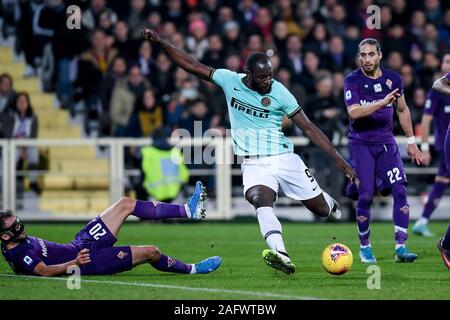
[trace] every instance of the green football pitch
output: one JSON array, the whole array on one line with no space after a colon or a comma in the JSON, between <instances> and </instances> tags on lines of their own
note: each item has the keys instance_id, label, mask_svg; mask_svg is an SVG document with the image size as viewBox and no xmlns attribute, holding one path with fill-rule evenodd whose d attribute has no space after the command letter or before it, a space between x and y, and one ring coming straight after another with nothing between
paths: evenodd
<instances>
[{"instance_id":1,"label":"green football pitch","mask_svg":"<svg viewBox=\"0 0 450 320\"><path fill-rule=\"evenodd\" d=\"M283 230L286 246L297 268L296 275L289 276L266 266L260 254L266 246L256 221L249 223L221 223L217 222L191 223L129 223L124 225L119 236L118 245L134 245L155 244L165 253L189 263L198 261L210 256L221 255L224 264L215 272L207 275L182 275L159 272L148 265L142 265L131 271L111 276L82 276L79 289L68 290L66 277L52 278L15 276L3 258L0 263L0 299L208 299L357 299L450 299L450 271L445 268L436 246L437 238L422 238L411 234L408 243L409 248L418 254L418 260L410 265L393 262L393 225L389 223L372 223L372 243L380 271L380 289L369 289L367 283L372 273L368 273L368 266L359 262L356 224L312 223L283 223ZM331 242L340 242L350 247L354 256L353 268L343 276L330 276L321 267L321 252ZM69 242L84 224L27 224L29 234L57 242ZM431 223L430 228L439 235L446 231L447 223Z\"/></svg>"}]
</instances>

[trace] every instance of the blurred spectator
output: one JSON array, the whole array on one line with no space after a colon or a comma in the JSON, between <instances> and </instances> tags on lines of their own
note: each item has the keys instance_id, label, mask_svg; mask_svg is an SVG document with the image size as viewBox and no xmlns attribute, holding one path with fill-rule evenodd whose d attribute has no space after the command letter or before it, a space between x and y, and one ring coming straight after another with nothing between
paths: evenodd
<instances>
[{"instance_id":1,"label":"blurred spectator","mask_svg":"<svg viewBox=\"0 0 450 320\"><path fill-rule=\"evenodd\" d=\"M2 132L1 136L8 139L33 139L37 138L38 132L38 119L33 110L28 93L20 92L15 97L13 112L5 114L1 117L1 128ZM37 147L19 147L16 151L16 164L17 170L37 170L39 163L39 155ZM37 182L37 173L29 173L30 188L39 194L41 192ZM18 194L21 195L24 190L24 176L19 175L17 179L18 181Z\"/></svg>"},{"instance_id":2,"label":"blurred spectator","mask_svg":"<svg viewBox=\"0 0 450 320\"><path fill-rule=\"evenodd\" d=\"M105 12L106 12L111 20L112 24L116 23L118 19L116 13L105 5L107 4L106 0L90 0L90 7L86 10L83 11L82 18L82 23L84 27L91 30L99 27L100 16Z\"/></svg>"},{"instance_id":3,"label":"blurred spectator","mask_svg":"<svg viewBox=\"0 0 450 320\"><path fill-rule=\"evenodd\" d=\"M142 74L143 75L147 78L149 78L151 73L154 71L155 67L155 63L152 55L153 51L152 44L148 41L143 41L140 46L139 51L136 62L139 66Z\"/></svg>"},{"instance_id":4,"label":"blurred spectator","mask_svg":"<svg viewBox=\"0 0 450 320\"><path fill-rule=\"evenodd\" d=\"M104 81L102 81L101 90L101 99L102 111L99 116L99 121L98 130L100 136L107 136L111 135L110 110L111 100L113 92L117 82L125 82L127 75L127 65L125 60L121 57L117 57L114 61L111 69Z\"/></svg>"},{"instance_id":5,"label":"blurred spectator","mask_svg":"<svg viewBox=\"0 0 450 320\"><path fill-rule=\"evenodd\" d=\"M127 20L130 31L131 38L137 40L141 39L141 35L142 29L148 26L147 22L148 12L146 5L146 0L132 0L131 3L130 12Z\"/></svg>"},{"instance_id":6,"label":"blurred spectator","mask_svg":"<svg viewBox=\"0 0 450 320\"><path fill-rule=\"evenodd\" d=\"M168 203L173 201L179 195L183 185L187 183L189 179L189 172L184 162L183 156L179 150L172 147L168 141L169 133L163 129L157 129L153 135L153 145L141 148L141 154L142 186L145 193L145 200L149 196L154 200ZM138 192L138 199L142 198Z\"/></svg>"},{"instance_id":7,"label":"blurred spectator","mask_svg":"<svg viewBox=\"0 0 450 320\"><path fill-rule=\"evenodd\" d=\"M400 70L403 64L403 60L402 55L401 53L397 51L394 51L387 55L386 67L393 70L397 72L400 72Z\"/></svg>"},{"instance_id":8,"label":"blurred spectator","mask_svg":"<svg viewBox=\"0 0 450 320\"><path fill-rule=\"evenodd\" d=\"M224 61L225 57L224 56L223 45L221 37L217 34L211 34L208 38L208 49L205 54L201 62L202 63L211 67L216 68L222 68L224 65Z\"/></svg>"},{"instance_id":9,"label":"blurred spectator","mask_svg":"<svg viewBox=\"0 0 450 320\"><path fill-rule=\"evenodd\" d=\"M242 49L242 38L240 32L240 28L239 24L235 21L228 21L228 22L224 24L224 47L227 52L227 53L235 51L241 51Z\"/></svg>"},{"instance_id":10,"label":"blurred spectator","mask_svg":"<svg viewBox=\"0 0 450 320\"><path fill-rule=\"evenodd\" d=\"M419 78L421 82L421 86L425 88L429 88L431 87L434 80L434 76L436 72L439 72L440 67L440 63L439 58L435 55L437 54L430 52L426 52L423 59L423 64L419 72Z\"/></svg>"},{"instance_id":11,"label":"blurred spectator","mask_svg":"<svg viewBox=\"0 0 450 320\"><path fill-rule=\"evenodd\" d=\"M281 20L274 22L273 37L273 44L274 44L277 51L277 52L281 53L285 52L286 48L286 44L289 33L288 28L288 26L286 22L282 20Z\"/></svg>"},{"instance_id":12,"label":"blurred spectator","mask_svg":"<svg viewBox=\"0 0 450 320\"><path fill-rule=\"evenodd\" d=\"M413 99L413 101L411 105L411 117L415 133L416 131L420 129L421 120L423 112L426 99L426 92L423 87L419 87L414 90Z\"/></svg>"},{"instance_id":13,"label":"blurred spectator","mask_svg":"<svg viewBox=\"0 0 450 320\"><path fill-rule=\"evenodd\" d=\"M412 105L413 93L417 85L417 82L414 75L414 71L412 67L408 64L404 64L406 65L401 66L400 73L403 80L404 94L406 102L408 106Z\"/></svg>"},{"instance_id":14,"label":"blurred spectator","mask_svg":"<svg viewBox=\"0 0 450 320\"><path fill-rule=\"evenodd\" d=\"M440 22L439 21L441 17L441 11L440 4L439 0L425 0L424 5L427 18L427 20L431 22L436 24Z\"/></svg>"},{"instance_id":15,"label":"blurred spectator","mask_svg":"<svg viewBox=\"0 0 450 320\"><path fill-rule=\"evenodd\" d=\"M286 50L282 59L282 66L292 71L292 80L295 84L300 82L300 75L303 70L302 42L300 36L296 35L289 35L287 39Z\"/></svg>"},{"instance_id":16,"label":"blurred spectator","mask_svg":"<svg viewBox=\"0 0 450 320\"><path fill-rule=\"evenodd\" d=\"M337 108L338 103L333 95L333 79L330 73L326 71L319 71L317 75L315 86L317 92L312 98L307 101L305 111L307 115L316 126L319 127L330 140L335 142L340 141L340 137L339 133L342 133L342 129L343 125L341 119L344 115L341 109ZM342 184L342 180L339 175L333 164L334 160L325 154L317 147L313 145L312 150L312 165L316 171L315 175L320 183L326 185L331 194L340 195L340 188Z\"/></svg>"},{"instance_id":17,"label":"blurred spectator","mask_svg":"<svg viewBox=\"0 0 450 320\"><path fill-rule=\"evenodd\" d=\"M156 94L154 89L148 87L136 101L134 111L131 117L129 127L130 136L135 137L149 137L158 129L163 127L163 111L161 105L159 105L156 99Z\"/></svg>"},{"instance_id":18,"label":"blurred spectator","mask_svg":"<svg viewBox=\"0 0 450 320\"><path fill-rule=\"evenodd\" d=\"M348 64L348 58L345 56L343 39L339 36L331 36L329 43L329 53L327 57L326 64L327 69L333 72L338 71L343 71Z\"/></svg>"},{"instance_id":19,"label":"blurred spectator","mask_svg":"<svg viewBox=\"0 0 450 320\"><path fill-rule=\"evenodd\" d=\"M162 97L163 101L167 102L168 98L174 89L173 71L175 70L172 62L166 54L160 51L156 59L156 70L150 74L150 81L152 85L156 87L160 97ZM164 97L165 94L168 97Z\"/></svg>"},{"instance_id":20,"label":"blurred spectator","mask_svg":"<svg viewBox=\"0 0 450 320\"><path fill-rule=\"evenodd\" d=\"M135 102L149 86L148 82L142 75L138 66L134 66L130 68L127 80L123 79L116 81L112 94L110 110L112 132L113 136L120 137L125 137L130 135L128 123L129 125L130 118L133 111Z\"/></svg>"},{"instance_id":21,"label":"blurred spectator","mask_svg":"<svg viewBox=\"0 0 450 320\"><path fill-rule=\"evenodd\" d=\"M115 38L113 46L118 50L118 55L124 57L128 63L135 58L138 51L138 45L137 41L132 40L129 36L129 29L127 23L124 21L119 21L115 26L114 30L114 34Z\"/></svg>"},{"instance_id":22,"label":"blurred spectator","mask_svg":"<svg viewBox=\"0 0 450 320\"><path fill-rule=\"evenodd\" d=\"M190 35L186 38L186 47L197 59L201 60L205 53L208 48L208 39L206 38L207 32L207 26L205 22L201 20L193 20L189 25L189 31Z\"/></svg>"},{"instance_id":23,"label":"blurred spectator","mask_svg":"<svg viewBox=\"0 0 450 320\"><path fill-rule=\"evenodd\" d=\"M101 87L99 84L105 79L110 66L117 54L117 50L113 48L112 49L107 47L105 41L105 35L103 31L99 30L95 30L91 36L91 48L82 54L78 63L76 85L79 96L84 101L85 115L85 129L87 134L90 134L91 129L90 125L90 121L97 120L100 101L100 91Z\"/></svg>"},{"instance_id":24,"label":"blurred spectator","mask_svg":"<svg viewBox=\"0 0 450 320\"><path fill-rule=\"evenodd\" d=\"M445 13L442 24L441 25L439 28L439 37L445 44L447 49L450 48L450 8L448 8L445 12Z\"/></svg>"},{"instance_id":25,"label":"blurred spectator","mask_svg":"<svg viewBox=\"0 0 450 320\"><path fill-rule=\"evenodd\" d=\"M324 24L319 23L314 26L311 34L305 39L304 46L304 51L312 51L318 56L320 60L325 59L328 53L329 48L328 45L328 34Z\"/></svg>"},{"instance_id":26,"label":"blurred spectator","mask_svg":"<svg viewBox=\"0 0 450 320\"><path fill-rule=\"evenodd\" d=\"M330 17L326 25L328 32L332 35L336 35L342 37L345 35L346 27L346 16L347 14L345 9L343 5L337 4L332 7Z\"/></svg>"},{"instance_id":27,"label":"blurred spectator","mask_svg":"<svg viewBox=\"0 0 450 320\"><path fill-rule=\"evenodd\" d=\"M319 58L315 52L311 51L306 51L304 57L304 67L301 73L299 78L299 82L305 89L309 93L315 93L315 82L314 77L319 69Z\"/></svg>"},{"instance_id":28,"label":"blurred spectator","mask_svg":"<svg viewBox=\"0 0 450 320\"><path fill-rule=\"evenodd\" d=\"M445 44L439 37L439 35L437 29L435 25L431 23L427 23L425 27L425 30L424 35L422 39L422 44L425 51L432 52L437 54L439 52L443 52L444 49L445 51Z\"/></svg>"},{"instance_id":29,"label":"blurred spectator","mask_svg":"<svg viewBox=\"0 0 450 320\"><path fill-rule=\"evenodd\" d=\"M259 7L259 5L253 0L243 0L238 3L237 8L237 18L239 21L244 30L244 32L248 32L251 28L251 26L258 11Z\"/></svg>"},{"instance_id":30,"label":"blurred spectator","mask_svg":"<svg viewBox=\"0 0 450 320\"><path fill-rule=\"evenodd\" d=\"M241 53L241 67L244 67L245 62L250 53L258 51L264 52L265 50L263 40L260 34L254 33L249 35L247 39L247 43L246 47L244 47Z\"/></svg>"},{"instance_id":31,"label":"blurred spectator","mask_svg":"<svg viewBox=\"0 0 450 320\"><path fill-rule=\"evenodd\" d=\"M184 22L184 16L186 15L184 11L183 4L181 0L168 0L163 2L167 7L166 8L162 10L163 16L163 20L172 22L174 25L178 26L182 26Z\"/></svg>"},{"instance_id":32,"label":"blurred spectator","mask_svg":"<svg viewBox=\"0 0 450 320\"><path fill-rule=\"evenodd\" d=\"M236 72L240 72L241 70L241 58L239 54L237 53L232 53L228 55L225 60L225 68Z\"/></svg>"},{"instance_id":33,"label":"blurred spectator","mask_svg":"<svg viewBox=\"0 0 450 320\"><path fill-rule=\"evenodd\" d=\"M272 20L269 9L266 7L262 7L260 8L259 8L255 17L253 21L254 27L256 28L257 32L261 34L263 38L265 43L268 44L272 42L272 29L273 27Z\"/></svg>"},{"instance_id":34,"label":"blurred spectator","mask_svg":"<svg viewBox=\"0 0 450 320\"><path fill-rule=\"evenodd\" d=\"M13 80L9 73L4 73L0 75L0 119L1 119L3 115L4 115L13 109L13 103L15 99L16 94L13 88Z\"/></svg>"}]
</instances>

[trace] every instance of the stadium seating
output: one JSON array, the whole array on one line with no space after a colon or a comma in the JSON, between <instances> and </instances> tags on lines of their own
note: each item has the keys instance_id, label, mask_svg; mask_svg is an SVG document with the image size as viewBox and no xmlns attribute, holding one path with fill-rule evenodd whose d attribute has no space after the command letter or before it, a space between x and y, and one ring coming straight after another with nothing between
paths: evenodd
<instances>
[{"instance_id":1,"label":"stadium seating","mask_svg":"<svg viewBox=\"0 0 450 320\"><path fill-rule=\"evenodd\" d=\"M109 205L109 188L108 161L97 157L95 147L91 146L70 146L66 147L54 146L48 147L39 147L41 159L45 160L40 166L44 173L39 179L42 193L39 199L39 209L43 211L49 211L55 214L92 214L99 213ZM24 91L29 93L34 111L37 115L39 123L38 139L80 139L82 130L79 125L70 125L68 112L54 107L55 95L42 92L38 78L23 78L25 63L14 61L12 48L6 47L0 47L0 73L7 72L13 77L14 88L17 92ZM24 185L28 186L27 180Z\"/></svg>"}]
</instances>

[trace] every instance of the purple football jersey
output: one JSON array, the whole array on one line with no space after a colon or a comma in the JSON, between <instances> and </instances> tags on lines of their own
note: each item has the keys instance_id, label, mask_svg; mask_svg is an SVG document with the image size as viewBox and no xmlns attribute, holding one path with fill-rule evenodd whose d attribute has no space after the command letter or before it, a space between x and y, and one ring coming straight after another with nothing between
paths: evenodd
<instances>
[{"instance_id":1,"label":"purple football jersey","mask_svg":"<svg viewBox=\"0 0 450 320\"><path fill-rule=\"evenodd\" d=\"M356 104L364 106L371 104L382 99L393 90L398 89L401 96L403 93L403 82L399 74L391 70L385 68L381 68L382 75L376 79L369 78L359 69L352 72L345 78L344 85L344 97L347 107ZM390 104L380 109L368 116L350 121L349 136L350 141L360 142L367 144L391 144L396 143L393 134L393 126L394 104Z\"/></svg>"},{"instance_id":2,"label":"purple football jersey","mask_svg":"<svg viewBox=\"0 0 450 320\"><path fill-rule=\"evenodd\" d=\"M15 272L21 274L34 274L34 270L37 264L38 264L42 261L47 265L55 265L64 263L69 261L75 259L80 249L72 243L68 244L59 244L55 243L35 237L28 236L27 239L11 250L5 251L4 245L2 243L2 253L7 261Z\"/></svg>"},{"instance_id":3,"label":"purple football jersey","mask_svg":"<svg viewBox=\"0 0 450 320\"><path fill-rule=\"evenodd\" d=\"M444 141L448 126L450 122L450 96L445 95L435 90L430 89L428 92L426 100L425 105L424 113L433 116L434 120L435 149L439 151L443 150L444 146Z\"/></svg>"},{"instance_id":4,"label":"purple football jersey","mask_svg":"<svg viewBox=\"0 0 450 320\"><path fill-rule=\"evenodd\" d=\"M99 216L87 223L81 231L77 233L74 240L68 244L60 244L30 236L17 246L7 251L3 243L1 252L16 274L27 274L34 275L34 269L41 261L48 265L55 265L65 263L75 259L79 251L85 248L89 249L91 259L90 263L80 266L81 275L89 275L114 274L132 269L132 254L130 246L122 246L112 247L117 240Z\"/></svg>"}]
</instances>

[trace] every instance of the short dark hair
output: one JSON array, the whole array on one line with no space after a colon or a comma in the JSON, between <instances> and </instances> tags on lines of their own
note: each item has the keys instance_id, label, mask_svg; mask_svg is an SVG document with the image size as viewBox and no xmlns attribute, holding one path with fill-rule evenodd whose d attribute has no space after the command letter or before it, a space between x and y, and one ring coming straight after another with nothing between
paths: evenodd
<instances>
[{"instance_id":1,"label":"short dark hair","mask_svg":"<svg viewBox=\"0 0 450 320\"><path fill-rule=\"evenodd\" d=\"M379 53L381 53L381 47L378 40L373 38L365 38L367 39L363 39L358 46L358 53L360 53L360 48L364 45L375 45L376 47L376 51Z\"/></svg>"},{"instance_id":2,"label":"short dark hair","mask_svg":"<svg viewBox=\"0 0 450 320\"><path fill-rule=\"evenodd\" d=\"M9 209L5 210L7 211L0 211L0 230L2 230L6 228L5 220L10 217L11 217L15 215L13 211Z\"/></svg>"},{"instance_id":3,"label":"short dark hair","mask_svg":"<svg viewBox=\"0 0 450 320\"><path fill-rule=\"evenodd\" d=\"M247 59L245 65L246 69L252 72L255 70L257 64L265 64L269 62L269 59L265 53L261 52L253 52L255 53L250 54Z\"/></svg>"}]
</instances>

